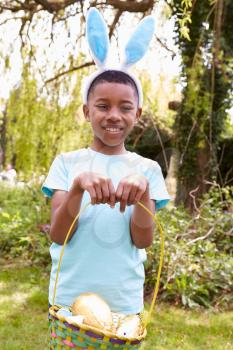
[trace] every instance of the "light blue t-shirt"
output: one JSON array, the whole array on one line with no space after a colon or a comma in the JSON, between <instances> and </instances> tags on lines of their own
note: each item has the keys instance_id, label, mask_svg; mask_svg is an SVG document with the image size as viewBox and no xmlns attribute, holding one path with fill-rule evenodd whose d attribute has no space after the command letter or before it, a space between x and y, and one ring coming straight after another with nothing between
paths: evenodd
<instances>
[{"instance_id":1,"label":"light blue t-shirt","mask_svg":"<svg viewBox=\"0 0 233 350\"><path fill-rule=\"evenodd\" d=\"M128 314L134 314L142 311L143 307L144 262L146 258L145 249L138 249L132 242L130 234L130 222L133 206L127 206L125 212L121 213L119 209L119 202L113 210L108 204L90 205L82 214L79 220L78 229L67 244L62 261L56 296L56 304L70 306L78 295L87 292L97 293L108 303L112 311ZM156 201L156 209L161 208L170 200L167 192L161 169L157 162L142 157L132 152L119 155L105 155L89 148L61 154L57 156L52 164L47 177L42 187L42 192L50 198L55 190L69 191L76 176L83 172L94 172L102 174L112 179L115 190L123 177L136 173L146 176L149 181L150 197ZM52 242L50 250L52 261L49 292L49 302L52 303L52 299L57 267L62 246ZM90 201L89 193L85 190L82 201L81 208Z\"/></svg>"}]
</instances>

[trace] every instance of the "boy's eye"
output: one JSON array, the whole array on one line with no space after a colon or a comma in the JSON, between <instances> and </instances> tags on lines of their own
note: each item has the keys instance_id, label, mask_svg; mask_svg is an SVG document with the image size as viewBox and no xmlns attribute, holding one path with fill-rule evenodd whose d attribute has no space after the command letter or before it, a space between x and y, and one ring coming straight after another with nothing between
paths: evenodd
<instances>
[{"instance_id":1,"label":"boy's eye","mask_svg":"<svg viewBox=\"0 0 233 350\"><path fill-rule=\"evenodd\" d=\"M128 105L123 105L122 107L121 105L121 110L126 112L132 110L132 107Z\"/></svg>"},{"instance_id":2,"label":"boy's eye","mask_svg":"<svg viewBox=\"0 0 233 350\"><path fill-rule=\"evenodd\" d=\"M108 107L107 105L103 104L100 104L96 105L97 108L102 110L106 110Z\"/></svg>"}]
</instances>

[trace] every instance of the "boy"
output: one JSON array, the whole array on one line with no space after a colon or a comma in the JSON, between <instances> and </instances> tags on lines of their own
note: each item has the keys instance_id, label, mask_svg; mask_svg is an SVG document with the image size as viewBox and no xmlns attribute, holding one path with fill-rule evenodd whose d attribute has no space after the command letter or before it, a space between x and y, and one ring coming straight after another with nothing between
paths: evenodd
<instances>
[{"instance_id":1,"label":"boy","mask_svg":"<svg viewBox=\"0 0 233 350\"><path fill-rule=\"evenodd\" d=\"M143 308L144 263L146 256L144 248L150 246L153 240L153 232L154 228L152 218L136 202L141 201L150 211L155 212L155 207L160 208L168 202L169 198L160 168L156 162L142 157L133 152L126 151L124 143L126 138L141 115L142 110L139 104L139 96L137 87L131 76L121 71L115 70L106 70L97 76L92 82L87 92L87 101L83 108L85 117L91 124L93 132L93 141L89 148L63 154L58 156L54 161L42 189L44 193L52 198L51 229L50 233L53 243L50 250L52 259L52 267L50 285L49 302L52 303L52 297L60 250L72 221L82 206L91 200L92 205L84 211L72 233L71 238L65 249L58 285L56 303L60 305L69 306L79 294L87 292L97 293L108 303L112 311L127 314L135 314L141 312Z\"/></svg>"}]
</instances>

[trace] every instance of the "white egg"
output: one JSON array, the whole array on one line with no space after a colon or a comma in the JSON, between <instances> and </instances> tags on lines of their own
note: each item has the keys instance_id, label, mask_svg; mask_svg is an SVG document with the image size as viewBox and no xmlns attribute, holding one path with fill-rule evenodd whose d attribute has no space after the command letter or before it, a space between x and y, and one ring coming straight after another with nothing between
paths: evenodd
<instances>
[{"instance_id":1,"label":"white egg","mask_svg":"<svg viewBox=\"0 0 233 350\"><path fill-rule=\"evenodd\" d=\"M135 315L131 315L133 316L126 316L124 320L123 319L117 330L116 334L119 336L123 336L129 338L135 338L139 336L140 334L141 322L139 316Z\"/></svg>"}]
</instances>

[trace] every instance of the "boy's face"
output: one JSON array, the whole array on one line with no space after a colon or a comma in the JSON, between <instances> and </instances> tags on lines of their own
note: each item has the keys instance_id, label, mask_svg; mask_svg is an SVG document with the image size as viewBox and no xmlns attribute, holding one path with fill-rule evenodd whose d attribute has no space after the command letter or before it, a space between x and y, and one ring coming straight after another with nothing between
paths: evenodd
<instances>
[{"instance_id":1,"label":"boy's face","mask_svg":"<svg viewBox=\"0 0 233 350\"><path fill-rule=\"evenodd\" d=\"M101 151L107 154L119 154L125 152L124 141L133 128L135 123L139 118L141 114L141 108L138 108L138 97L134 88L129 85L118 83L101 82L95 86L94 89L90 92L87 105L83 106L85 118L91 122L94 135L94 138L92 146L94 150Z\"/></svg>"}]
</instances>

